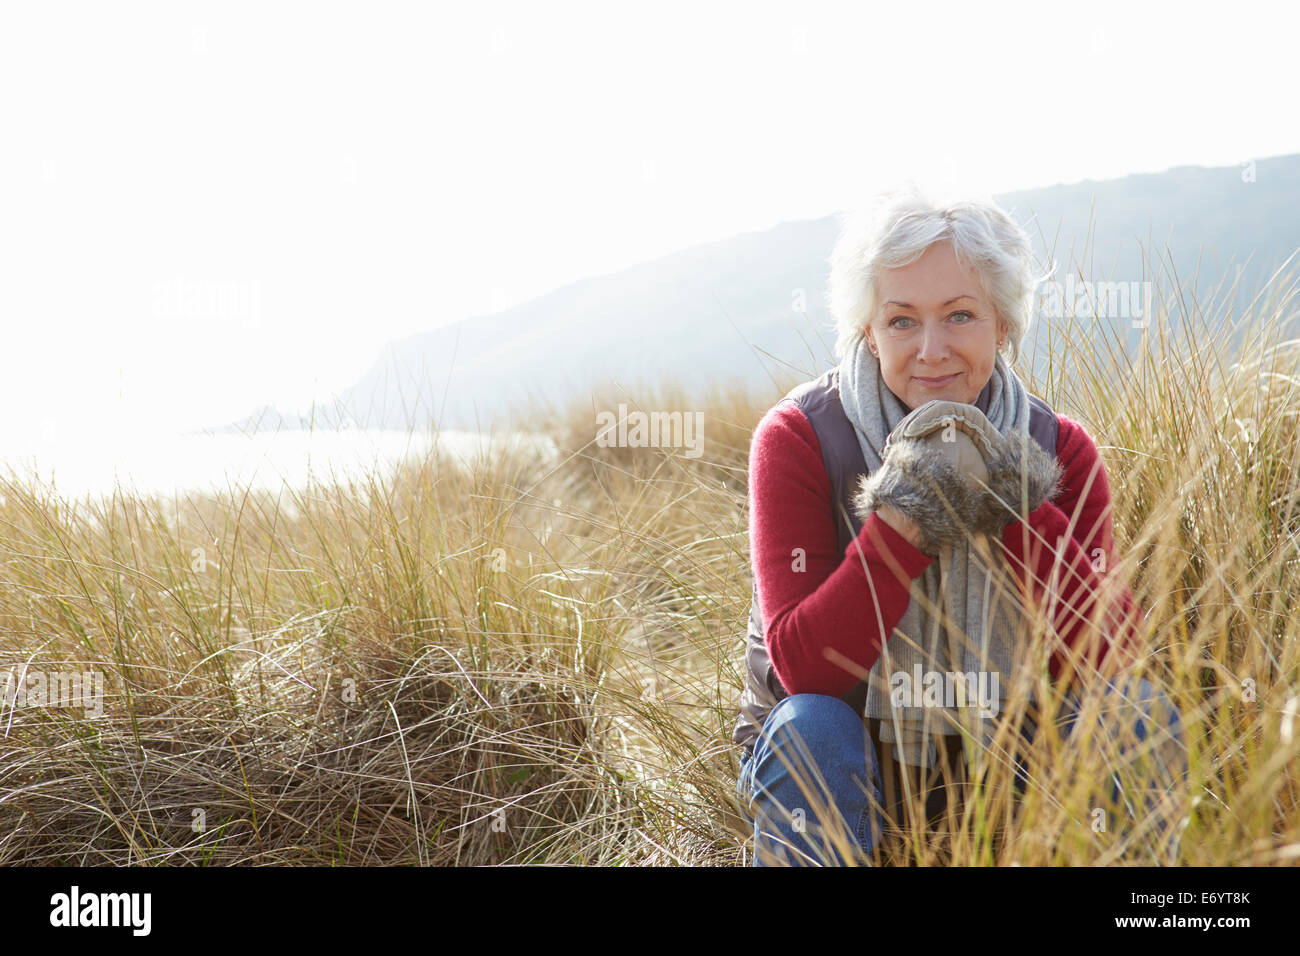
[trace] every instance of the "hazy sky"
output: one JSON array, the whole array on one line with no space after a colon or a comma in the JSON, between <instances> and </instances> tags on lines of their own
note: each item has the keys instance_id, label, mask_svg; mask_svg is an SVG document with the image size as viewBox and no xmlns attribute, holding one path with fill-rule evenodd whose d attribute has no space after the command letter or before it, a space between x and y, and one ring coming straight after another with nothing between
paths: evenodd
<instances>
[{"instance_id":1,"label":"hazy sky","mask_svg":"<svg viewBox=\"0 0 1300 956\"><path fill-rule=\"evenodd\" d=\"M190 427L236 419L264 401L295 409L353 383L388 340L530 299L574 280L785 220L823 217L904 176L983 194L1193 164L1222 165L1300 151L1295 111L1294 14L1260 4L1074 5L795 3L547 3L37 3L0 6L0 298L8 355L0 385L0 453L130 428Z\"/></svg>"}]
</instances>

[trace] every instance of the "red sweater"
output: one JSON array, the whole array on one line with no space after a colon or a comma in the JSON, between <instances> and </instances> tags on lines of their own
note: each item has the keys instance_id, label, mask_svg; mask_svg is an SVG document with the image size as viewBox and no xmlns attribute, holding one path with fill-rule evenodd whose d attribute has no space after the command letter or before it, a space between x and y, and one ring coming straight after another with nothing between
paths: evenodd
<instances>
[{"instance_id":1,"label":"red sweater","mask_svg":"<svg viewBox=\"0 0 1300 956\"><path fill-rule=\"evenodd\" d=\"M844 696L860 679L836 661L832 650L867 671L881 654L881 635L891 635L910 603L909 586L933 561L873 513L855 540L841 553L832 519L831 487L815 432L797 404L781 401L762 418L753 435L749 463L750 548L767 648L777 677L788 692ZM1007 525L1002 534L1002 554L1020 584L1022 600L1048 616L1060 640L1048 667L1054 680L1062 675L1066 649L1096 633L1086 622L1105 586L1114 588L1116 596L1102 630L1112 641L1091 657L1093 665L1133 660L1142 613L1125 582L1103 572L1116 566L1108 479L1093 439L1080 424L1060 414L1057 457L1064 470L1061 493L1028 515ZM796 570L797 548L805 549L805 570ZM1026 586L1025 567L1034 568Z\"/></svg>"}]
</instances>

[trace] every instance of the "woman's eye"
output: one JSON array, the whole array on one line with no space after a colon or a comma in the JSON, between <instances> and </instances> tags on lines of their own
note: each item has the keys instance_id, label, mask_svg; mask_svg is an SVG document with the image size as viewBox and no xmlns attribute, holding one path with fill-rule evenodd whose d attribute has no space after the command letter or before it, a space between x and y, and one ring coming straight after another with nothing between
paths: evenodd
<instances>
[{"instance_id":1,"label":"woman's eye","mask_svg":"<svg viewBox=\"0 0 1300 956\"><path fill-rule=\"evenodd\" d=\"M904 316L895 316L890 322L891 327L900 328L905 328L906 326L897 324L900 323L905 323L913 321L909 318Z\"/></svg>"},{"instance_id":2,"label":"woman's eye","mask_svg":"<svg viewBox=\"0 0 1300 956\"><path fill-rule=\"evenodd\" d=\"M959 323L964 325L966 321L974 320L974 315L967 311L959 311L954 313L951 317L955 319L960 316L965 317L965 321Z\"/></svg>"}]
</instances>

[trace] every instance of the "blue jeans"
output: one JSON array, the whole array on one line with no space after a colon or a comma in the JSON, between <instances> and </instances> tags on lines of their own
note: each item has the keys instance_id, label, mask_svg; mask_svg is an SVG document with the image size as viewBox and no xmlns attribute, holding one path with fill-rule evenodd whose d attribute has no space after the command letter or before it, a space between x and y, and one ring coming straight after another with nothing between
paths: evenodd
<instances>
[{"instance_id":1,"label":"blue jeans","mask_svg":"<svg viewBox=\"0 0 1300 956\"><path fill-rule=\"evenodd\" d=\"M872 857L882 829L879 759L862 718L841 698L814 694L797 694L782 699L769 713L751 754L743 752L736 792L754 822L753 866L861 863ZM1133 741L1151 743L1158 766L1157 786L1169 789L1179 785L1189 770L1180 714L1164 694L1143 678L1108 684L1098 722L1119 741L1119 754L1126 755ZM1117 770L1111 776L1111 802L1125 807L1130 817L1135 817L1134 794L1126 793L1122 773ZM1072 737L1077 724L1079 700L1070 695L1059 719L1064 737ZM1017 758L1016 791L1022 795L1026 778L1024 758ZM1028 719L1021 731L1031 741L1037 728ZM1150 812L1161 794L1149 793L1144 804ZM1179 834L1170 831L1167 837L1171 854ZM1158 833L1171 827L1161 822Z\"/></svg>"}]
</instances>

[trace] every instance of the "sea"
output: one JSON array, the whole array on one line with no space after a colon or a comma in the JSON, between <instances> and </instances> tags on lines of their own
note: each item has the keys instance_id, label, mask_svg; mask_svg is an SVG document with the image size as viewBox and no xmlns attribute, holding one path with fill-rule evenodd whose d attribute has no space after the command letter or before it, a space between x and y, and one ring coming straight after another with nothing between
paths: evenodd
<instances>
[{"instance_id":1,"label":"sea","mask_svg":"<svg viewBox=\"0 0 1300 956\"><path fill-rule=\"evenodd\" d=\"M447 460L465 468L500 453L507 447L532 449L545 461L556 454L554 443L546 436L519 432L478 433L465 431L411 432L354 429L344 430L314 429L256 433L210 431L104 438L82 435L74 441L46 442L35 448L0 450L0 478L66 501L112 497L114 493L172 496L189 492L301 489L309 485L363 478L375 473L386 474L403 462L420 462L437 446Z\"/></svg>"}]
</instances>

